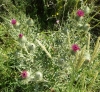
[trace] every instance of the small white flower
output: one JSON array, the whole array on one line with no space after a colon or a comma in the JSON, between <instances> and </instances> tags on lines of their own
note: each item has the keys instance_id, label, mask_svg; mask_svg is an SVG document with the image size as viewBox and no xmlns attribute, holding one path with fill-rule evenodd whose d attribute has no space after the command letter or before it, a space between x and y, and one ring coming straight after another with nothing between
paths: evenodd
<instances>
[{"instance_id":1,"label":"small white flower","mask_svg":"<svg viewBox=\"0 0 100 92\"><path fill-rule=\"evenodd\" d=\"M59 24L59 20L56 20L56 23Z\"/></svg>"}]
</instances>

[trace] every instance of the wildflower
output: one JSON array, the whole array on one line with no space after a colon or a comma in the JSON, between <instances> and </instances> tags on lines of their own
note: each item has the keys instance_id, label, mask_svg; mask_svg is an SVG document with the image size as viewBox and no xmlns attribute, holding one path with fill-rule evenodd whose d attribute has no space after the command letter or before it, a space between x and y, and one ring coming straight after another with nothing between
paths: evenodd
<instances>
[{"instance_id":1,"label":"wildflower","mask_svg":"<svg viewBox=\"0 0 100 92\"><path fill-rule=\"evenodd\" d=\"M24 80L24 78L28 78L30 75L30 73L28 71L24 70L21 72L21 76Z\"/></svg>"},{"instance_id":2,"label":"wildflower","mask_svg":"<svg viewBox=\"0 0 100 92\"><path fill-rule=\"evenodd\" d=\"M36 80L41 81L43 78L43 74L39 71L35 73L35 80L38 81Z\"/></svg>"},{"instance_id":3,"label":"wildflower","mask_svg":"<svg viewBox=\"0 0 100 92\"><path fill-rule=\"evenodd\" d=\"M23 36L23 34L19 34L19 38L22 38Z\"/></svg>"},{"instance_id":4,"label":"wildflower","mask_svg":"<svg viewBox=\"0 0 100 92\"><path fill-rule=\"evenodd\" d=\"M19 42L22 43L26 43L27 41L26 37L22 34L20 32L19 37Z\"/></svg>"},{"instance_id":5,"label":"wildflower","mask_svg":"<svg viewBox=\"0 0 100 92\"><path fill-rule=\"evenodd\" d=\"M33 76L31 71L24 70L21 72L21 76L23 80L21 80L22 85L23 84L27 84L34 79L34 76Z\"/></svg>"},{"instance_id":6,"label":"wildflower","mask_svg":"<svg viewBox=\"0 0 100 92\"><path fill-rule=\"evenodd\" d=\"M76 52L76 51L80 50L79 46L77 44L73 44L72 47L72 51Z\"/></svg>"},{"instance_id":7,"label":"wildflower","mask_svg":"<svg viewBox=\"0 0 100 92\"><path fill-rule=\"evenodd\" d=\"M12 19L11 22L11 24L16 25L17 21L14 19Z\"/></svg>"},{"instance_id":8,"label":"wildflower","mask_svg":"<svg viewBox=\"0 0 100 92\"><path fill-rule=\"evenodd\" d=\"M78 18L79 17L83 17L84 15L84 11L82 10L78 10L77 13Z\"/></svg>"},{"instance_id":9,"label":"wildflower","mask_svg":"<svg viewBox=\"0 0 100 92\"><path fill-rule=\"evenodd\" d=\"M20 23L18 22L14 19L13 20L12 18L11 23L15 29L19 29L20 27Z\"/></svg>"},{"instance_id":10,"label":"wildflower","mask_svg":"<svg viewBox=\"0 0 100 92\"><path fill-rule=\"evenodd\" d=\"M59 20L56 20L56 23L59 24Z\"/></svg>"}]
</instances>

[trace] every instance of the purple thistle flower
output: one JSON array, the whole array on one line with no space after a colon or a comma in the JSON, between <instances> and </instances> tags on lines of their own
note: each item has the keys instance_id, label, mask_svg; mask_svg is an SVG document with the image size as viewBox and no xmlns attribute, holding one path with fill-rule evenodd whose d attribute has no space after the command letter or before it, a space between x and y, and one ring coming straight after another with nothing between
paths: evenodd
<instances>
[{"instance_id":1,"label":"purple thistle flower","mask_svg":"<svg viewBox=\"0 0 100 92\"><path fill-rule=\"evenodd\" d=\"M21 77L23 78L27 78L28 76L28 72L25 70L24 69L21 73Z\"/></svg>"},{"instance_id":2,"label":"purple thistle flower","mask_svg":"<svg viewBox=\"0 0 100 92\"><path fill-rule=\"evenodd\" d=\"M22 38L23 36L23 34L19 34L19 38Z\"/></svg>"},{"instance_id":3,"label":"purple thistle flower","mask_svg":"<svg viewBox=\"0 0 100 92\"><path fill-rule=\"evenodd\" d=\"M17 21L14 19L12 19L11 22L11 24L16 25Z\"/></svg>"},{"instance_id":4,"label":"purple thistle flower","mask_svg":"<svg viewBox=\"0 0 100 92\"><path fill-rule=\"evenodd\" d=\"M83 17L84 15L84 11L82 10L78 10L76 14L78 15L76 16Z\"/></svg>"},{"instance_id":5,"label":"purple thistle flower","mask_svg":"<svg viewBox=\"0 0 100 92\"><path fill-rule=\"evenodd\" d=\"M72 51L76 52L76 51L80 50L79 46L77 44L73 44L72 47Z\"/></svg>"}]
</instances>

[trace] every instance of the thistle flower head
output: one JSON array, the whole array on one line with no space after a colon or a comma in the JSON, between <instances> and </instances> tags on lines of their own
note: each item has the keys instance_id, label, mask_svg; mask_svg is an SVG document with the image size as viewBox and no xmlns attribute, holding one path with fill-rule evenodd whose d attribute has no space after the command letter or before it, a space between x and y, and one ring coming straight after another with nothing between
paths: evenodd
<instances>
[{"instance_id":1,"label":"thistle flower head","mask_svg":"<svg viewBox=\"0 0 100 92\"><path fill-rule=\"evenodd\" d=\"M18 41L22 44L26 43L27 41L26 37L24 35L20 33L19 36L19 37Z\"/></svg>"},{"instance_id":2,"label":"thistle flower head","mask_svg":"<svg viewBox=\"0 0 100 92\"><path fill-rule=\"evenodd\" d=\"M19 36L19 38L22 38L23 36L24 35L20 33Z\"/></svg>"},{"instance_id":3,"label":"thistle flower head","mask_svg":"<svg viewBox=\"0 0 100 92\"><path fill-rule=\"evenodd\" d=\"M78 10L76 13L78 17L83 17L84 15L84 11L82 10Z\"/></svg>"},{"instance_id":4,"label":"thistle flower head","mask_svg":"<svg viewBox=\"0 0 100 92\"><path fill-rule=\"evenodd\" d=\"M12 19L11 22L11 24L16 25L17 21L14 19Z\"/></svg>"},{"instance_id":5,"label":"thistle flower head","mask_svg":"<svg viewBox=\"0 0 100 92\"><path fill-rule=\"evenodd\" d=\"M77 44L73 44L72 47L72 51L76 52L76 51L80 50L79 46Z\"/></svg>"},{"instance_id":6,"label":"thistle flower head","mask_svg":"<svg viewBox=\"0 0 100 92\"><path fill-rule=\"evenodd\" d=\"M21 72L21 77L23 78L27 78L31 75L30 74L28 71L24 70Z\"/></svg>"}]
</instances>

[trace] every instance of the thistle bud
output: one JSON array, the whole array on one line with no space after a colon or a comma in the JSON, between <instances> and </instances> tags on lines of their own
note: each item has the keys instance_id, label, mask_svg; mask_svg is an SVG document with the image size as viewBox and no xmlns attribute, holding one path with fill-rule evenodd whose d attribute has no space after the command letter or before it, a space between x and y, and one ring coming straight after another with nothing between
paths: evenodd
<instances>
[{"instance_id":1,"label":"thistle bud","mask_svg":"<svg viewBox=\"0 0 100 92\"><path fill-rule=\"evenodd\" d=\"M32 19L30 17L27 21L27 23L29 26L33 26L34 23Z\"/></svg>"},{"instance_id":2,"label":"thistle bud","mask_svg":"<svg viewBox=\"0 0 100 92\"><path fill-rule=\"evenodd\" d=\"M12 19L11 21L11 25L12 24L14 28L19 29L20 25L19 22L16 21L16 19Z\"/></svg>"},{"instance_id":3,"label":"thistle bud","mask_svg":"<svg viewBox=\"0 0 100 92\"><path fill-rule=\"evenodd\" d=\"M58 61L59 66L60 65L64 65L65 62L63 61L65 60L60 58Z\"/></svg>"},{"instance_id":4,"label":"thistle bud","mask_svg":"<svg viewBox=\"0 0 100 92\"><path fill-rule=\"evenodd\" d=\"M29 42L28 47L29 52L34 50L35 48L35 44L34 43L30 43Z\"/></svg>"},{"instance_id":5,"label":"thistle bud","mask_svg":"<svg viewBox=\"0 0 100 92\"><path fill-rule=\"evenodd\" d=\"M85 14L83 10L77 10L76 15L76 20L78 21L82 21L83 17L84 19Z\"/></svg>"},{"instance_id":6,"label":"thistle bud","mask_svg":"<svg viewBox=\"0 0 100 92\"><path fill-rule=\"evenodd\" d=\"M19 34L19 39L18 39L21 44L28 42L27 41L26 37L22 34Z\"/></svg>"},{"instance_id":7,"label":"thistle bud","mask_svg":"<svg viewBox=\"0 0 100 92\"><path fill-rule=\"evenodd\" d=\"M88 31L90 28L90 24L85 24L83 27L84 30Z\"/></svg>"},{"instance_id":8,"label":"thistle bud","mask_svg":"<svg viewBox=\"0 0 100 92\"><path fill-rule=\"evenodd\" d=\"M36 81L41 81L43 78L43 74L42 73L38 71L38 72L35 73L35 77L34 77Z\"/></svg>"},{"instance_id":9,"label":"thistle bud","mask_svg":"<svg viewBox=\"0 0 100 92\"><path fill-rule=\"evenodd\" d=\"M15 29L19 29L20 27L20 23L18 21L15 26L14 24L14 27Z\"/></svg>"}]
</instances>

